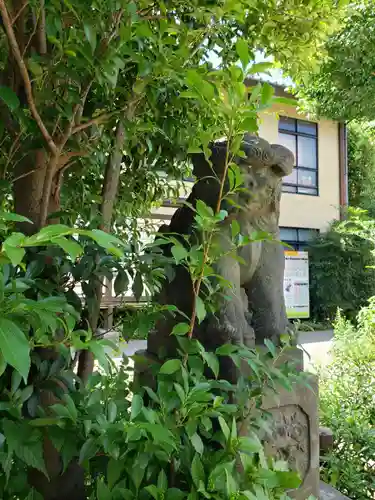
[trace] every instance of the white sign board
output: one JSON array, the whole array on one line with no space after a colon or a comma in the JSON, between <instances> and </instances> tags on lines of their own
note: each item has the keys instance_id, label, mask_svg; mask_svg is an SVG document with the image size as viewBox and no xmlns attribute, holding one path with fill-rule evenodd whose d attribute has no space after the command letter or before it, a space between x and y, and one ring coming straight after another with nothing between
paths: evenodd
<instances>
[{"instance_id":1,"label":"white sign board","mask_svg":"<svg viewBox=\"0 0 375 500\"><path fill-rule=\"evenodd\" d=\"M308 252L293 251L286 251L285 254L284 291L284 295L288 318L309 318L310 314L309 287L309 273Z\"/></svg>"}]
</instances>

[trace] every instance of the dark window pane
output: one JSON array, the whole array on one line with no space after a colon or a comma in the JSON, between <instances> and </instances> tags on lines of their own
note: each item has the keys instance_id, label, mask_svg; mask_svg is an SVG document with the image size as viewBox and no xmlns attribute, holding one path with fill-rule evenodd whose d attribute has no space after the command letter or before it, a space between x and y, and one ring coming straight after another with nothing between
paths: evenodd
<instances>
[{"instance_id":1,"label":"dark window pane","mask_svg":"<svg viewBox=\"0 0 375 500\"><path fill-rule=\"evenodd\" d=\"M280 117L279 122L279 130L283 130L295 132L296 130L296 120L292 118L284 117Z\"/></svg>"},{"instance_id":2,"label":"dark window pane","mask_svg":"<svg viewBox=\"0 0 375 500\"><path fill-rule=\"evenodd\" d=\"M297 229L293 228L284 227L280 227L280 239L285 242L296 241L297 241Z\"/></svg>"},{"instance_id":3,"label":"dark window pane","mask_svg":"<svg viewBox=\"0 0 375 500\"><path fill-rule=\"evenodd\" d=\"M292 173L287 176L286 175L283 179L283 183L286 184L290 184L297 185L297 170L295 169L293 169Z\"/></svg>"},{"instance_id":4,"label":"dark window pane","mask_svg":"<svg viewBox=\"0 0 375 500\"><path fill-rule=\"evenodd\" d=\"M297 141L298 139L298 153L297 164L299 167L303 167L315 169L317 168L317 143L316 139L298 136Z\"/></svg>"},{"instance_id":5,"label":"dark window pane","mask_svg":"<svg viewBox=\"0 0 375 500\"><path fill-rule=\"evenodd\" d=\"M279 134L279 143L289 149L293 154L296 162L296 136L288 134L280 133Z\"/></svg>"},{"instance_id":6,"label":"dark window pane","mask_svg":"<svg viewBox=\"0 0 375 500\"><path fill-rule=\"evenodd\" d=\"M293 186L285 185L282 186L282 191L286 193L297 193L297 187Z\"/></svg>"},{"instance_id":7,"label":"dark window pane","mask_svg":"<svg viewBox=\"0 0 375 500\"><path fill-rule=\"evenodd\" d=\"M298 187L297 190L298 194L302 194L315 195L316 197L317 193L317 188L306 188Z\"/></svg>"},{"instance_id":8,"label":"dark window pane","mask_svg":"<svg viewBox=\"0 0 375 500\"><path fill-rule=\"evenodd\" d=\"M307 242L312 240L317 236L318 232L318 230L314 229L299 229L298 234L298 240L300 241Z\"/></svg>"},{"instance_id":9,"label":"dark window pane","mask_svg":"<svg viewBox=\"0 0 375 500\"><path fill-rule=\"evenodd\" d=\"M317 135L317 124L315 123L310 122L301 120L297 120L297 132L313 135Z\"/></svg>"},{"instance_id":10,"label":"dark window pane","mask_svg":"<svg viewBox=\"0 0 375 500\"><path fill-rule=\"evenodd\" d=\"M316 187L317 185L317 173L314 171L302 169L297 169L298 175L298 186L305 187Z\"/></svg>"}]
</instances>

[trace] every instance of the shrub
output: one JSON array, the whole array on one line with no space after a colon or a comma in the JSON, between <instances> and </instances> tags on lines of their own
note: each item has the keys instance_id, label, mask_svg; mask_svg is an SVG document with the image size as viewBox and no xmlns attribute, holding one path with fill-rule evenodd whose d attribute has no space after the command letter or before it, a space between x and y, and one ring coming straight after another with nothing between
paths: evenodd
<instances>
[{"instance_id":1,"label":"shrub","mask_svg":"<svg viewBox=\"0 0 375 500\"><path fill-rule=\"evenodd\" d=\"M374 266L375 262L373 251L373 243L361 237L362 225L368 222L365 215L358 216L358 211L350 210L348 222L353 224L352 231L346 231L343 223L337 221L333 223L327 232L321 235L309 244L310 278L310 293L312 317L317 321L333 320L339 307L348 318L354 319L361 307L365 306L368 297L373 295L375 291L375 270L368 267Z\"/></svg>"},{"instance_id":2,"label":"shrub","mask_svg":"<svg viewBox=\"0 0 375 500\"><path fill-rule=\"evenodd\" d=\"M323 479L327 481L354 500L372 500L375 489L375 370L375 298L372 298L368 306L360 311L357 318L358 326L354 326L339 313L335 323L335 339L332 353L334 361L321 373L320 388L320 412L322 424L331 428L334 435L334 449L327 457L322 470Z\"/></svg>"},{"instance_id":3,"label":"shrub","mask_svg":"<svg viewBox=\"0 0 375 500\"><path fill-rule=\"evenodd\" d=\"M348 181L349 201L350 205L359 207L368 211L373 217L375 213L375 128L370 124L352 122L348 128Z\"/></svg>"}]
</instances>

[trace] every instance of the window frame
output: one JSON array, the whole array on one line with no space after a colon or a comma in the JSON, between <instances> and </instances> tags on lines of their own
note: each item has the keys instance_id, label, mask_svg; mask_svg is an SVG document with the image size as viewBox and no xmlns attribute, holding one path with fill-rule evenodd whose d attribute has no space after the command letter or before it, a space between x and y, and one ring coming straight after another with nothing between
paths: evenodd
<instances>
[{"instance_id":1,"label":"window frame","mask_svg":"<svg viewBox=\"0 0 375 500\"><path fill-rule=\"evenodd\" d=\"M296 231L297 240L285 240L280 236L280 241L288 245L293 248L288 248L284 246L284 251L307 251L306 249L300 248L300 245L308 245L310 240L300 240L299 235L300 231L314 231L317 237L320 235L320 230L316 228L301 227L281 226L279 228L280 234L283 229Z\"/></svg>"},{"instance_id":2,"label":"window frame","mask_svg":"<svg viewBox=\"0 0 375 500\"><path fill-rule=\"evenodd\" d=\"M296 156L295 161L296 165L294 165L293 170L295 169L297 173L297 180L296 184L282 181L282 192L284 193L318 197L319 195L319 154L318 156L319 148L319 124L316 122L285 116L279 116L278 125L278 134L285 134L294 137ZM306 167L297 165L298 163L298 137L304 137L315 140L316 148L316 168ZM312 187L300 185L298 181L298 175L299 171L307 171L314 172L316 176L316 185ZM315 125L316 135L298 131L298 122L303 123L307 123ZM282 119L293 120L294 122L294 131L280 128L280 123ZM313 193L309 193L299 192L299 189L311 189L316 191ZM295 189L295 191L285 190L284 186Z\"/></svg>"}]
</instances>

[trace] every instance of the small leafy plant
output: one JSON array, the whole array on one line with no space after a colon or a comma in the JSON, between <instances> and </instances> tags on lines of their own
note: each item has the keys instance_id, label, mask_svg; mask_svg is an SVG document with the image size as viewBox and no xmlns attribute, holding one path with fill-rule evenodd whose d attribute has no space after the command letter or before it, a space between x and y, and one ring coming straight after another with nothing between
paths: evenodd
<instances>
[{"instance_id":1,"label":"small leafy plant","mask_svg":"<svg viewBox=\"0 0 375 500\"><path fill-rule=\"evenodd\" d=\"M330 483L351 498L361 500L372 500L375 487L374 457L375 453L375 435L374 431L375 421L375 347L374 324L375 301L372 297L368 306L362 309L357 317L357 322L355 326L347 320L339 312L335 325L335 337L333 351L333 362L321 373L320 388L320 412L322 423L332 429L334 437L334 447L332 451L325 459L322 471L323 479Z\"/></svg>"}]
</instances>

